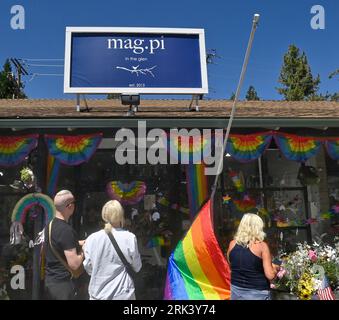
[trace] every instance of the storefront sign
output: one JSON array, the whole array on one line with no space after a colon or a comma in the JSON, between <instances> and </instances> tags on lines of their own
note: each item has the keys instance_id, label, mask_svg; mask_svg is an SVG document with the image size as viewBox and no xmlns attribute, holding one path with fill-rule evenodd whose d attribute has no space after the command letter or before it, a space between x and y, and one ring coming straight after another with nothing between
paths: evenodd
<instances>
[{"instance_id":1,"label":"storefront sign","mask_svg":"<svg viewBox=\"0 0 339 320\"><path fill-rule=\"evenodd\" d=\"M139 28L108 28L66 27L65 67L64 93L127 93L172 94L201 94L208 93L204 29Z\"/></svg>"}]
</instances>

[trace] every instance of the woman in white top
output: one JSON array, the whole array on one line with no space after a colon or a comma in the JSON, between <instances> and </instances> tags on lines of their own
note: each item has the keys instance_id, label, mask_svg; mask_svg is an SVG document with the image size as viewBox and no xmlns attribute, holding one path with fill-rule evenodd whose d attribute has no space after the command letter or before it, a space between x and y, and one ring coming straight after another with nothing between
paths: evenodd
<instances>
[{"instance_id":1,"label":"woman in white top","mask_svg":"<svg viewBox=\"0 0 339 320\"><path fill-rule=\"evenodd\" d=\"M83 263L86 271L91 277L89 285L89 295L91 300L135 300L135 289L133 281L128 274L124 265L119 257L108 236L108 232L112 232L120 248L126 259L131 265L136 272L140 271L142 265L137 243L136 236L132 233L122 229L124 225L124 211L120 203L116 200L111 200L105 204L102 210L102 218L106 223L104 230L99 231L92 234L87 238L84 247L84 251L85 259Z\"/></svg>"}]
</instances>

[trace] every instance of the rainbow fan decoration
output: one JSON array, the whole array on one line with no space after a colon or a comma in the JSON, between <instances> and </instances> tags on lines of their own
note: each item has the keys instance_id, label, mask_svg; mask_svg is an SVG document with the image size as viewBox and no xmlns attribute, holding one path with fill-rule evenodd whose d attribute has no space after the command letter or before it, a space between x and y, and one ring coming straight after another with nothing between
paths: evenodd
<instances>
[{"instance_id":1,"label":"rainbow fan decoration","mask_svg":"<svg viewBox=\"0 0 339 320\"><path fill-rule=\"evenodd\" d=\"M15 136L0 136L0 166L11 167L9 166L14 166L22 162L29 154L33 149L37 147L38 139L38 135L34 134L35 135Z\"/></svg>"},{"instance_id":2,"label":"rainbow fan decoration","mask_svg":"<svg viewBox=\"0 0 339 320\"><path fill-rule=\"evenodd\" d=\"M73 136L51 135L45 135L45 140L49 149L49 153L57 159L61 163L71 166L78 165L84 162L87 162L95 152L102 139L102 132L97 134L81 135Z\"/></svg>"},{"instance_id":3,"label":"rainbow fan decoration","mask_svg":"<svg viewBox=\"0 0 339 320\"><path fill-rule=\"evenodd\" d=\"M194 164L201 163L204 153L209 155L211 151L212 139L214 138L208 138L204 136L199 134L195 136L191 136L183 137L175 133L163 135L163 139L164 143L168 150L172 159L174 159L183 164L194 163Z\"/></svg>"},{"instance_id":4,"label":"rainbow fan decoration","mask_svg":"<svg viewBox=\"0 0 339 320\"><path fill-rule=\"evenodd\" d=\"M196 217L184 238L180 241L169 259L164 296L165 300L228 300L230 297L230 271L229 266L219 245L214 232L211 209L211 201L209 200L200 211Z\"/></svg>"},{"instance_id":5,"label":"rainbow fan decoration","mask_svg":"<svg viewBox=\"0 0 339 320\"><path fill-rule=\"evenodd\" d=\"M19 200L16 204L12 212L11 222L18 221L24 224L26 220L26 217L30 209L35 206L39 206L43 208L45 216L45 225L55 217L55 207L53 202L51 198L45 194L37 193L32 193L26 195Z\"/></svg>"},{"instance_id":6,"label":"rainbow fan decoration","mask_svg":"<svg viewBox=\"0 0 339 320\"><path fill-rule=\"evenodd\" d=\"M321 142L311 137L305 137L288 134L276 134L274 137L277 144L284 155L287 159L300 162L306 162L310 158L316 154L321 146Z\"/></svg>"},{"instance_id":7,"label":"rainbow fan decoration","mask_svg":"<svg viewBox=\"0 0 339 320\"><path fill-rule=\"evenodd\" d=\"M189 202L189 206L191 218L193 218L198 212L200 208L203 203L208 197L208 186L207 177L205 174L205 164L190 164L186 166L186 174L187 190Z\"/></svg>"},{"instance_id":8,"label":"rainbow fan decoration","mask_svg":"<svg viewBox=\"0 0 339 320\"><path fill-rule=\"evenodd\" d=\"M134 181L130 183L123 183L119 181L112 181L107 184L107 193L111 199L118 200L121 204L126 205L132 205L136 204L142 200L146 192L146 184L142 181Z\"/></svg>"},{"instance_id":9,"label":"rainbow fan decoration","mask_svg":"<svg viewBox=\"0 0 339 320\"><path fill-rule=\"evenodd\" d=\"M325 141L325 146L329 156L334 160L339 160L339 139L335 140L329 140Z\"/></svg>"},{"instance_id":10,"label":"rainbow fan decoration","mask_svg":"<svg viewBox=\"0 0 339 320\"><path fill-rule=\"evenodd\" d=\"M259 134L240 135L234 134L230 135L229 140L228 138L226 149L226 153L229 153L232 157L241 162L247 162L255 160L259 158L270 144L272 139L272 133L263 133Z\"/></svg>"}]
</instances>

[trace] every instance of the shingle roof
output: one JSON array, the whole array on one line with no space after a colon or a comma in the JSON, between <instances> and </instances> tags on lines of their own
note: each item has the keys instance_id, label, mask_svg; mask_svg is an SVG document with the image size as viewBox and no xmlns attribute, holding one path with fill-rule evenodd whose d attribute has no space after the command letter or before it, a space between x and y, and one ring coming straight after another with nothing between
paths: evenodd
<instances>
[{"instance_id":1,"label":"shingle roof","mask_svg":"<svg viewBox=\"0 0 339 320\"><path fill-rule=\"evenodd\" d=\"M20 118L33 118L37 119L50 118L124 118L129 107L121 105L120 100L87 100L88 105L91 109L91 112L77 112L75 106L75 99L70 100L31 99L19 100L0 99L0 118L4 119L9 118L17 119ZM339 102L319 101L240 101L237 106L236 114L236 118L243 118L260 119L264 118L319 119L339 119ZM230 116L233 101L228 100L203 100L199 101L199 112L192 112L188 111L191 100L142 100L136 115L137 118L225 118ZM81 104L84 109L83 100Z\"/></svg>"}]
</instances>

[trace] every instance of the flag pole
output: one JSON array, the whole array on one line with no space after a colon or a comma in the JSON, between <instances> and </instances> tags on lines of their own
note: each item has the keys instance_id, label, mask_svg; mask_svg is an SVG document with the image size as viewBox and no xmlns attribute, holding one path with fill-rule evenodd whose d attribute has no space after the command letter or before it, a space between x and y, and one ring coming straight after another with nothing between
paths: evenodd
<instances>
[{"instance_id":1,"label":"flag pole","mask_svg":"<svg viewBox=\"0 0 339 320\"><path fill-rule=\"evenodd\" d=\"M251 53L252 45L254 39L254 35L257 28L260 16L259 14L254 14L251 33L249 39L245 56L239 80L238 85L233 103L230 117L228 123L226 133L223 144L221 155L218 163L218 167L214 182L212 188L211 199L213 200L215 194L220 173L222 172L223 159L230 131L234 117L236 109L236 107L239 97L243 83L245 74L246 72L250 54Z\"/></svg>"}]
</instances>

